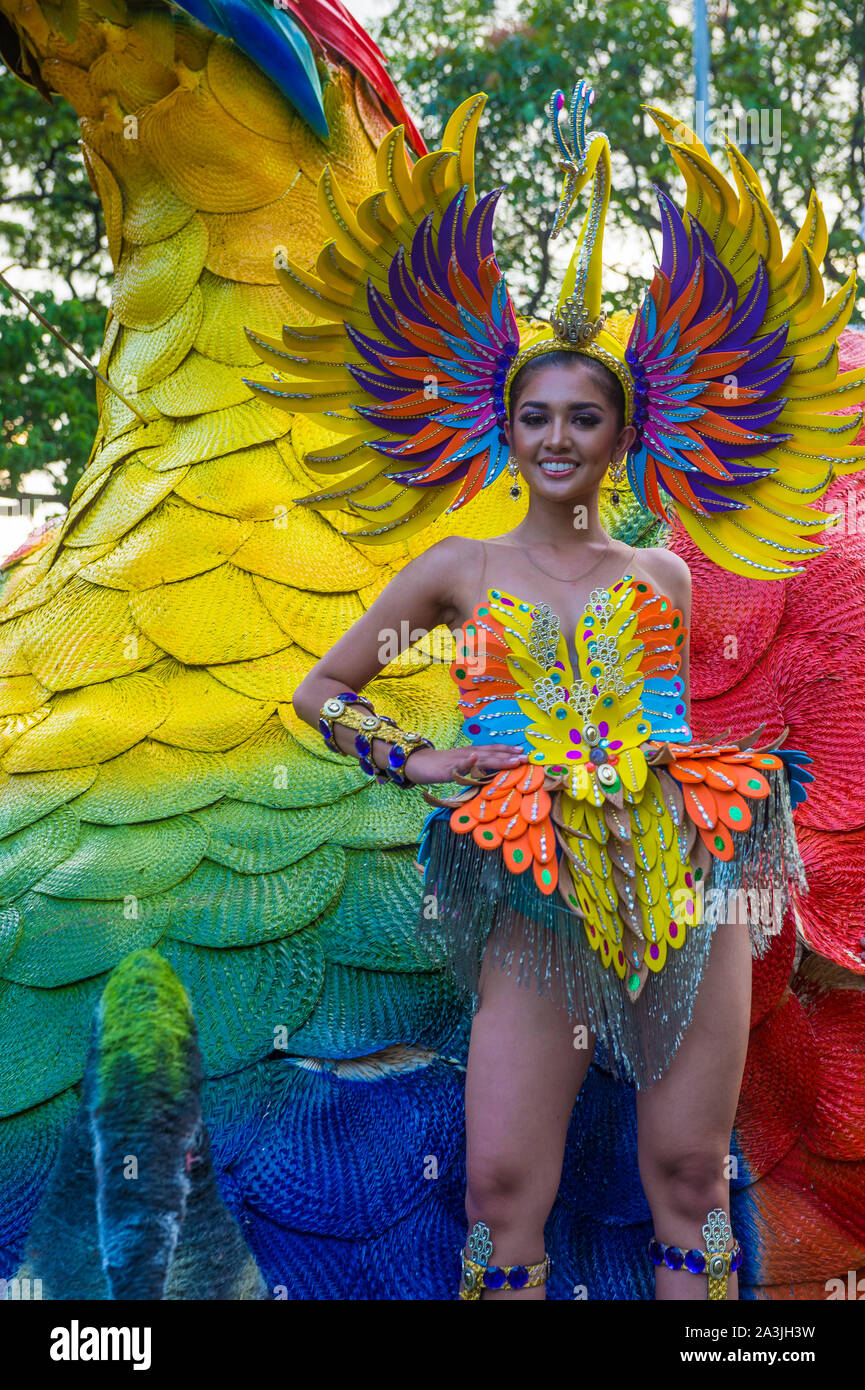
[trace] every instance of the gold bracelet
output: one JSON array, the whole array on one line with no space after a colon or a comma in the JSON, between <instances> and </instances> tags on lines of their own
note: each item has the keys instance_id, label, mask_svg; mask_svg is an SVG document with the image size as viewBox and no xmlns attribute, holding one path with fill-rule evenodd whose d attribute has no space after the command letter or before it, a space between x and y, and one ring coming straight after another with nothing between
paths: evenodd
<instances>
[{"instance_id":1,"label":"gold bracelet","mask_svg":"<svg viewBox=\"0 0 865 1390\"><path fill-rule=\"evenodd\" d=\"M346 691L343 695L329 698L321 708L319 726L327 747L341 756L352 756L339 747L334 737L332 724L336 723L355 732L355 748L362 770L381 783L389 781L403 788L413 785L405 776L402 770L410 755L422 748L434 748L433 743L418 732L405 732L388 716L378 715L366 701L366 713L351 706L361 698ZM375 737L391 745L387 768L380 768L373 760L372 747Z\"/></svg>"}]
</instances>

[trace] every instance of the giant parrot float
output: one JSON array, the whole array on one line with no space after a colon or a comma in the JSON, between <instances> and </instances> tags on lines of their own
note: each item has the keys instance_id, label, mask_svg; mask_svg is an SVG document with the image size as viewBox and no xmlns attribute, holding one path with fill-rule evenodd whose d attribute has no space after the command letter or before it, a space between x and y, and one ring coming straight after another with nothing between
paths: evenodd
<instances>
[{"instance_id":1,"label":"giant parrot float","mask_svg":"<svg viewBox=\"0 0 865 1390\"><path fill-rule=\"evenodd\" d=\"M446 533L493 536L514 523L505 481L410 537L371 547L352 540L334 514L295 505L321 483L303 459L329 439L320 426L268 403L244 381L264 371L245 329L276 341L284 324L315 321L285 294L279 252L310 268L322 241L322 174L327 164L353 208L377 188L376 151L388 133L407 170L426 151L374 44L338 0L190 0L0 0L0 52L14 77L78 112L85 169L101 202L114 275L99 368L116 390L96 382L99 423L88 466L60 523L32 536L5 563L0 612L0 1278L41 1277L43 1297L455 1299L465 1230L462 1089L470 1021L446 974L421 950L414 928L422 891L414 861L426 806L419 794L371 785L356 765L331 754L291 708L295 686L410 557ZM861 525L841 525L806 574L767 586L707 564L679 527L663 532L631 493L615 512L603 494L602 522L629 544L669 544L691 563L694 581L692 673L694 738L761 723L809 753L814 780L796 818L811 891L755 971L751 1047L733 1141L733 1222L748 1255L740 1277L745 1297L820 1297L865 1263L865 801L865 545ZM650 1299L649 1212L637 1176L634 1094L595 1065L574 1110L560 1192L549 1222L553 1298ZM369 690L378 705L444 747L461 739L449 634L434 633L392 659ZM835 480L822 504L859 518L862 481ZM863 363L865 334L845 332L840 365ZM141 1164L141 1181L127 1182L130 1154Z\"/></svg>"}]
</instances>

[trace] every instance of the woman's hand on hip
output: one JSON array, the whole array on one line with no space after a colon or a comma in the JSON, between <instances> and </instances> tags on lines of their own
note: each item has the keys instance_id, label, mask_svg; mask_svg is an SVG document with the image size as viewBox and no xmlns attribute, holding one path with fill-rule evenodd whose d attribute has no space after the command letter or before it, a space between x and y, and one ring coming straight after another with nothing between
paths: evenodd
<instances>
[{"instance_id":1,"label":"woman's hand on hip","mask_svg":"<svg viewBox=\"0 0 865 1390\"><path fill-rule=\"evenodd\" d=\"M481 776L491 772L509 770L527 762L527 754L517 745L496 744L475 745L454 749L421 749L410 755L405 767L405 775L410 782L416 785L425 785L443 783L454 780L454 774Z\"/></svg>"}]
</instances>

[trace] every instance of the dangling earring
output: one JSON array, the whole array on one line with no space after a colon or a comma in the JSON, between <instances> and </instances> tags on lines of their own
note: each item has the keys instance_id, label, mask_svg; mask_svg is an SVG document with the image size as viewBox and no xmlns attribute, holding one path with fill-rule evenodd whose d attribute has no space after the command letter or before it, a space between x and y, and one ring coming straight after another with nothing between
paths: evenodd
<instances>
[{"instance_id":1,"label":"dangling earring","mask_svg":"<svg viewBox=\"0 0 865 1390\"><path fill-rule=\"evenodd\" d=\"M510 497L515 500L519 499L521 495L521 488L516 481L519 476L518 466L518 462L514 455L509 455L508 468L513 484L510 489Z\"/></svg>"},{"instance_id":2,"label":"dangling earring","mask_svg":"<svg viewBox=\"0 0 865 1390\"><path fill-rule=\"evenodd\" d=\"M623 480L625 472L624 464L621 459L611 464L610 472L613 488L611 499L613 505L618 507L620 503L620 497L617 487Z\"/></svg>"}]
</instances>

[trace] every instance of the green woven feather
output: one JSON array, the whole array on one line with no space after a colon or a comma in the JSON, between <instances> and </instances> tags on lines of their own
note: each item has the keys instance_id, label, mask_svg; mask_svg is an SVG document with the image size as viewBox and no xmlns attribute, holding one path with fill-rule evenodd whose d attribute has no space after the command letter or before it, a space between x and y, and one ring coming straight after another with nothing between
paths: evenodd
<instances>
[{"instance_id":1,"label":"green woven feather","mask_svg":"<svg viewBox=\"0 0 865 1390\"><path fill-rule=\"evenodd\" d=\"M6 977L16 983L52 988L112 970L130 951L157 944L167 928L172 899L170 893L137 899L132 903L122 900L105 901L57 898L30 890L16 900L15 907L20 915L20 935L17 950L5 970Z\"/></svg>"},{"instance_id":2,"label":"green woven feather","mask_svg":"<svg viewBox=\"0 0 865 1390\"><path fill-rule=\"evenodd\" d=\"M167 820L136 825L108 826L83 825L75 851L34 885L38 891L57 897L107 899L150 896L164 891L190 874L206 852L207 836L191 817L178 816Z\"/></svg>"},{"instance_id":3,"label":"green woven feather","mask_svg":"<svg viewBox=\"0 0 865 1390\"><path fill-rule=\"evenodd\" d=\"M308 929L292 937L252 947L219 950L166 940L161 950L185 986L197 1024L206 1076L222 1075L267 1056L310 1015L321 990L325 967L324 954L317 930Z\"/></svg>"},{"instance_id":4,"label":"green woven feather","mask_svg":"<svg viewBox=\"0 0 865 1390\"><path fill-rule=\"evenodd\" d=\"M78 817L70 807L62 805L40 820L9 836L0 843L0 904L5 904L36 883L49 870L68 861L87 830L80 827Z\"/></svg>"},{"instance_id":5,"label":"green woven feather","mask_svg":"<svg viewBox=\"0 0 865 1390\"><path fill-rule=\"evenodd\" d=\"M287 870L249 875L240 874L223 866L207 861L172 891L174 899L167 936L172 939L209 947L238 947L288 936L313 922L341 893L345 874L344 853L338 846L323 846Z\"/></svg>"}]
</instances>

